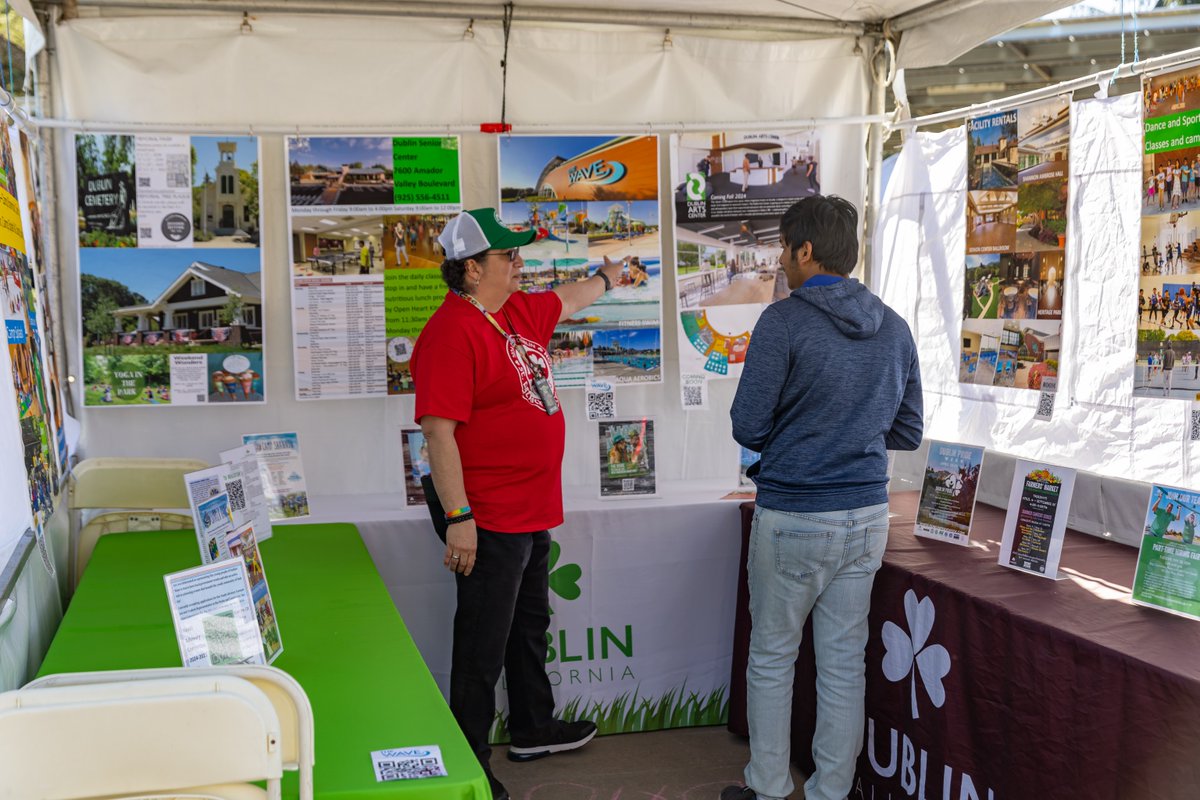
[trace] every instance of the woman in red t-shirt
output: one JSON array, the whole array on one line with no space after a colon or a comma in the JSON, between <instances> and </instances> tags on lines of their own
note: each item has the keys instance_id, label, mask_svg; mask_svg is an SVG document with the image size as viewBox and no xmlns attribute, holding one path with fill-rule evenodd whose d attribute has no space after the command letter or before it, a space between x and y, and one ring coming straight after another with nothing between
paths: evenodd
<instances>
[{"instance_id":1,"label":"woman in red t-shirt","mask_svg":"<svg viewBox=\"0 0 1200 800\"><path fill-rule=\"evenodd\" d=\"M566 431L554 388L547 349L555 325L596 301L618 278L623 264L608 261L589 278L534 295L520 291L521 247L535 239L535 231L511 231L490 208L463 212L448 223L438 239L447 256L440 269L450 290L417 339L410 365L416 390L415 415L428 443L434 497L428 497L435 522L446 542L443 564L455 573L457 592L449 706L489 778L495 800L507 800L508 794L490 770L488 736L495 712L494 689L502 667L506 670L509 701L510 760L525 761L580 747L593 737L597 727L588 721L567 723L553 719L554 700L545 670L549 618L548 585L549 529L562 523L561 465Z\"/></svg>"}]
</instances>

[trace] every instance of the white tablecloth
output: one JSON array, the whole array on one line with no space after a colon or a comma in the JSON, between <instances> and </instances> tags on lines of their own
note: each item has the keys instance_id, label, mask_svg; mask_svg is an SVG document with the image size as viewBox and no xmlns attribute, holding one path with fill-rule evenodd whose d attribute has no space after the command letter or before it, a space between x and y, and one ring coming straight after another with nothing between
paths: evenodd
<instances>
[{"instance_id":1,"label":"white tablecloth","mask_svg":"<svg viewBox=\"0 0 1200 800\"><path fill-rule=\"evenodd\" d=\"M658 499L601 500L578 490L565 492L565 523L552 533L562 552L552 566L550 676L560 708L577 702L579 712L608 718L611 730L640 730L682 724L716 724L727 708L740 534L739 502L719 499L731 489L726 483L662 483ZM443 692L448 691L455 592L452 576L441 565L443 546L434 533L425 508L406 508L400 496L361 495L309 498L313 515L303 522L350 522L356 524L406 625ZM286 638L286 619L279 620ZM507 707L501 691L498 705Z\"/></svg>"}]
</instances>

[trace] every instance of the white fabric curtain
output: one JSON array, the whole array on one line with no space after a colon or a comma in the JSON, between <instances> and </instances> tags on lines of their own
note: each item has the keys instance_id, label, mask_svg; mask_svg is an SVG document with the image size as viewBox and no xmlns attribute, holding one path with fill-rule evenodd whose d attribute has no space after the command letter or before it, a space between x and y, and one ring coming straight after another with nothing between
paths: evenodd
<instances>
[{"instance_id":1,"label":"white fabric curtain","mask_svg":"<svg viewBox=\"0 0 1200 800\"><path fill-rule=\"evenodd\" d=\"M964 273L966 145L964 128L909 136L884 197L877 233L882 242L875 265L881 297L909 321L919 346L925 392L926 432L930 438L979 444L1004 453L1066 465L1103 475L1187 486L1195 469L1197 448L1188 442L1189 402L1133 397L1141 185L1141 95L1135 94L1076 102L1071 107L1070 210L1059 392L1052 422L1033 419L1039 393L958 383Z\"/></svg>"},{"instance_id":2,"label":"white fabric curtain","mask_svg":"<svg viewBox=\"0 0 1200 800\"><path fill-rule=\"evenodd\" d=\"M299 125L305 133L320 134L317 125L405 126L476 123L500 118L502 35L498 24L475 24L473 38L465 39L461 22L327 16L317 17L263 15L252 20L253 32L242 34L240 15L76 19L57 29L58 115L77 119L138 122ZM662 31L514 27L509 48L507 117L512 124L628 125L631 131L646 130L647 123L723 122L727 128L760 121L864 114L868 97L867 73L853 41L734 41L672 33L672 47L664 49ZM83 411L82 455L216 457L244 432L297 430L301 437L310 492L317 495L395 492L403 485L398 428L412 422L412 398L297 403L294 390L287 276L286 169L282 136L263 136L261 169L268 404L248 409L103 409ZM664 384L619 390L618 414L656 417L660 479L736 478L737 456L727 412L735 386L730 380L711 385L711 411L684 413L680 410L674 292L663 290ZM861 205L865 175L864 130L858 126L832 128L821 137L822 188ZM578 487L596 484L596 424L587 422L581 390L563 392L568 428L564 483ZM466 206L492 206L497 200L496 141L492 136L469 134L462 138ZM59 232L67 292L64 310L71 370L80 369L74 229L62 224ZM59 139L59 211L65 221L74 216L73 140L66 133ZM666 150L668 136L662 135L660 161L664 258L673 265Z\"/></svg>"}]
</instances>

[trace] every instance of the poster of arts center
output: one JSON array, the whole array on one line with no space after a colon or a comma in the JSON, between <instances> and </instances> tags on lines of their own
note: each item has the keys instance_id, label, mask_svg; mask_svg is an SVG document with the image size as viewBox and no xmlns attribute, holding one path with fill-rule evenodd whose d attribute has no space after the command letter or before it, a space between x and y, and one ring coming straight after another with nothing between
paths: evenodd
<instances>
[{"instance_id":1,"label":"poster of arts center","mask_svg":"<svg viewBox=\"0 0 1200 800\"><path fill-rule=\"evenodd\" d=\"M797 201L820 192L819 138L817 132L720 132L678 134L672 137L670 151L676 257L676 281L681 372L715 378L740 376L753 328L764 307L790 294L778 260L780 252L780 216Z\"/></svg>"},{"instance_id":2,"label":"poster of arts center","mask_svg":"<svg viewBox=\"0 0 1200 800\"><path fill-rule=\"evenodd\" d=\"M967 120L968 166L965 272L959 382L1036 390L1044 377L1058 375L1062 335L1068 217L1069 141L1069 99L1061 97Z\"/></svg>"},{"instance_id":3,"label":"poster of arts center","mask_svg":"<svg viewBox=\"0 0 1200 800\"><path fill-rule=\"evenodd\" d=\"M619 279L598 301L557 325L549 349L553 377L558 388L584 388L593 377L621 385L661 382L662 352L661 298L663 285L658 194L658 137L653 135L583 136L508 136L498 139L501 221L516 230L536 230L540 238L523 248L522 290L539 293L593 275L606 258L624 264Z\"/></svg>"},{"instance_id":4,"label":"poster of arts center","mask_svg":"<svg viewBox=\"0 0 1200 800\"><path fill-rule=\"evenodd\" d=\"M80 305L85 406L244 404L265 401L264 312L260 239L258 138L173 135L125 135L82 133L75 136Z\"/></svg>"},{"instance_id":5,"label":"poster of arts center","mask_svg":"<svg viewBox=\"0 0 1200 800\"><path fill-rule=\"evenodd\" d=\"M1196 330L1200 325L1200 291L1195 288L1200 275L1200 120L1200 67L1192 67L1143 79L1144 125L1141 196L1141 238L1137 264L1138 286L1138 328L1134 395L1193 400L1200 388L1197 366L1200 362Z\"/></svg>"},{"instance_id":6,"label":"poster of arts center","mask_svg":"<svg viewBox=\"0 0 1200 800\"><path fill-rule=\"evenodd\" d=\"M446 222L462 209L458 137L297 137L288 137L290 250L293 342L298 400L373 397L414 392L409 360L418 335L447 292L439 270L444 256L437 239Z\"/></svg>"}]
</instances>

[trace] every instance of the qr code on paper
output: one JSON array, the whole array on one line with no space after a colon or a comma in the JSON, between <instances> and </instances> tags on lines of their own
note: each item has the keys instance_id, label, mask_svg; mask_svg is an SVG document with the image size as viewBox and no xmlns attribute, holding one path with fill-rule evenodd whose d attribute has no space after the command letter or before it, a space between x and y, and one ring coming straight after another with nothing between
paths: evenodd
<instances>
[{"instance_id":1,"label":"qr code on paper","mask_svg":"<svg viewBox=\"0 0 1200 800\"><path fill-rule=\"evenodd\" d=\"M1200 408L1192 408L1191 413L1190 440L1193 441L1200 441Z\"/></svg>"},{"instance_id":2,"label":"qr code on paper","mask_svg":"<svg viewBox=\"0 0 1200 800\"><path fill-rule=\"evenodd\" d=\"M244 510L246 506L246 502L244 494L243 483L241 479L237 479L226 484L226 487L230 508L233 512Z\"/></svg>"},{"instance_id":3,"label":"qr code on paper","mask_svg":"<svg viewBox=\"0 0 1200 800\"><path fill-rule=\"evenodd\" d=\"M139 227L139 238L144 239L151 239L153 236L152 227Z\"/></svg>"},{"instance_id":4,"label":"qr code on paper","mask_svg":"<svg viewBox=\"0 0 1200 800\"><path fill-rule=\"evenodd\" d=\"M1052 419L1055 394L1043 392L1039 395L1039 400L1035 418L1043 420L1048 420Z\"/></svg>"},{"instance_id":5,"label":"qr code on paper","mask_svg":"<svg viewBox=\"0 0 1200 800\"><path fill-rule=\"evenodd\" d=\"M621 480L622 492L631 492L636 490L636 481L632 478L625 478Z\"/></svg>"},{"instance_id":6,"label":"qr code on paper","mask_svg":"<svg viewBox=\"0 0 1200 800\"><path fill-rule=\"evenodd\" d=\"M371 752L373 765L378 782L448 776L439 746L434 745L416 747L394 748Z\"/></svg>"},{"instance_id":7,"label":"qr code on paper","mask_svg":"<svg viewBox=\"0 0 1200 800\"><path fill-rule=\"evenodd\" d=\"M611 391L605 392L587 392L587 416L589 420L606 420L615 419L616 414L615 405L615 393Z\"/></svg>"},{"instance_id":8,"label":"qr code on paper","mask_svg":"<svg viewBox=\"0 0 1200 800\"><path fill-rule=\"evenodd\" d=\"M683 397L683 406L686 408L694 408L703 406L703 390L701 386L691 385L686 385L682 387Z\"/></svg>"},{"instance_id":9,"label":"qr code on paper","mask_svg":"<svg viewBox=\"0 0 1200 800\"><path fill-rule=\"evenodd\" d=\"M149 177L138 176L138 188L149 188L151 185L151 181Z\"/></svg>"},{"instance_id":10,"label":"qr code on paper","mask_svg":"<svg viewBox=\"0 0 1200 800\"><path fill-rule=\"evenodd\" d=\"M385 781L434 777L443 775L444 771L441 767L440 759L432 757L416 758L398 759L378 762L380 779Z\"/></svg>"},{"instance_id":11,"label":"qr code on paper","mask_svg":"<svg viewBox=\"0 0 1200 800\"><path fill-rule=\"evenodd\" d=\"M190 158L186 156L168 156L166 160L166 180L168 188L176 189L191 188L191 171Z\"/></svg>"}]
</instances>

